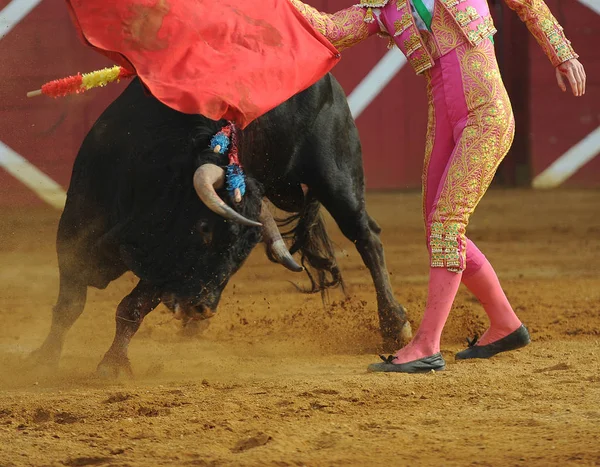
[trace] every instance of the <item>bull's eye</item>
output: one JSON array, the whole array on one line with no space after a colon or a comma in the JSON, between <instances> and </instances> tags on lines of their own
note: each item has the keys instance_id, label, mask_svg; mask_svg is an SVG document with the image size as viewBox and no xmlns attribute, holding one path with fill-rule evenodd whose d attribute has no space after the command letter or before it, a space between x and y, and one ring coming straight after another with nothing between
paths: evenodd
<instances>
[{"instance_id":1,"label":"bull's eye","mask_svg":"<svg viewBox=\"0 0 600 467\"><path fill-rule=\"evenodd\" d=\"M196 225L196 229L201 236L204 244L209 244L212 242L214 226L210 224L208 220L199 220Z\"/></svg>"}]
</instances>

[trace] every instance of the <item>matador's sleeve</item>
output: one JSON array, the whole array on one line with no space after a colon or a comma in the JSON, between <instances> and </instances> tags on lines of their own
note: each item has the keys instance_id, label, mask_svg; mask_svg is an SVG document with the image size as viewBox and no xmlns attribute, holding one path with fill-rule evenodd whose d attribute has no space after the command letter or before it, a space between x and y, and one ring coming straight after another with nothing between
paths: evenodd
<instances>
[{"instance_id":1,"label":"matador's sleeve","mask_svg":"<svg viewBox=\"0 0 600 467\"><path fill-rule=\"evenodd\" d=\"M310 22L312 26L322 34L340 51L357 44L370 36L381 32L380 28L377 22L365 23L365 18L366 10L358 6L353 6L331 14L321 12L311 6L306 4L299 0L290 0L299 12Z\"/></svg>"},{"instance_id":2,"label":"matador's sleeve","mask_svg":"<svg viewBox=\"0 0 600 467\"><path fill-rule=\"evenodd\" d=\"M505 0L508 7L515 11L526 25L552 63L555 67L568 60L573 59L578 57L571 45L571 43L566 37L561 26L551 12L543 0Z\"/></svg>"}]
</instances>

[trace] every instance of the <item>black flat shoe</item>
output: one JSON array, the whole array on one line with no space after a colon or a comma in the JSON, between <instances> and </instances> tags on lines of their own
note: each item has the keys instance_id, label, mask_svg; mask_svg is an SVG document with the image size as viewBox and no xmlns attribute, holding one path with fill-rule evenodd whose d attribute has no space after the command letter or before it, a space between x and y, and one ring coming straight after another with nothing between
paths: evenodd
<instances>
[{"instance_id":1,"label":"black flat shoe","mask_svg":"<svg viewBox=\"0 0 600 467\"><path fill-rule=\"evenodd\" d=\"M380 356L384 363L376 363L368 366L368 372L388 372L411 373L427 373L427 372L444 370L446 365L445 361L439 352L436 354L413 361L400 364L396 364L392 363L395 357L393 356L386 357Z\"/></svg>"},{"instance_id":2,"label":"black flat shoe","mask_svg":"<svg viewBox=\"0 0 600 467\"><path fill-rule=\"evenodd\" d=\"M469 344L468 348L459 352L455 355L456 360L477 358L484 359L489 358L499 353L518 349L526 346L531 342L529 333L525 326L521 325L518 329L503 338L489 344L480 346L476 345L476 340L471 341L467 340Z\"/></svg>"}]
</instances>

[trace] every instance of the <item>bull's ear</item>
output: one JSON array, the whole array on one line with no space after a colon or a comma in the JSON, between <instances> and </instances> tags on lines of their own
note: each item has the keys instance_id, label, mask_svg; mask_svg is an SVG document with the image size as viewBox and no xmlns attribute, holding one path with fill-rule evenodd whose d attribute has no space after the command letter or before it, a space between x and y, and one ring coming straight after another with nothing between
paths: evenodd
<instances>
[{"instance_id":1,"label":"bull's ear","mask_svg":"<svg viewBox=\"0 0 600 467\"><path fill-rule=\"evenodd\" d=\"M208 219L200 219L196 224L196 230L201 236L202 240L205 245L211 244L213 240L214 225L210 223Z\"/></svg>"}]
</instances>

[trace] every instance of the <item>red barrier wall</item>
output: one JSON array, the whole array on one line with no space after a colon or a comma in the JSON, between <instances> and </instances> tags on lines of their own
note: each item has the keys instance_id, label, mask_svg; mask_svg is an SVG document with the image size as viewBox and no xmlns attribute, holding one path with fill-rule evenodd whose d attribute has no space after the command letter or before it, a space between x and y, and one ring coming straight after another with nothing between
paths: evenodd
<instances>
[{"instance_id":1,"label":"red barrier wall","mask_svg":"<svg viewBox=\"0 0 600 467\"><path fill-rule=\"evenodd\" d=\"M531 172L535 175L543 171L554 161L587 135L600 126L600 16L575 0L547 0L548 5L556 15L572 43L586 69L587 77L587 92L583 98L576 98L570 93L563 93L558 90L554 71L534 40L530 41L531 74L529 83L531 116L530 130L531 152ZM598 156L583 167L565 183L571 186L600 186L600 157Z\"/></svg>"}]
</instances>

